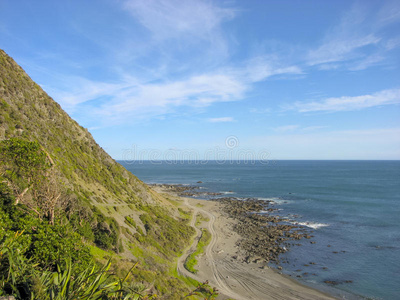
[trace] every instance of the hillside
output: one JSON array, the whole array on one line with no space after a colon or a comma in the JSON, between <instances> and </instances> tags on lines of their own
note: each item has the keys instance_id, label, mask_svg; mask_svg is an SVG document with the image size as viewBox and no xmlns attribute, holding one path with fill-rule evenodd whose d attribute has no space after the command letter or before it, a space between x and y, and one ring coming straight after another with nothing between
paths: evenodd
<instances>
[{"instance_id":1,"label":"hillside","mask_svg":"<svg viewBox=\"0 0 400 300\"><path fill-rule=\"evenodd\" d=\"M166 298L173 299L188 289L184 283L173 275L174 261L188 243L194 231L188 224L188 214L166 198L149 189L146 185L116 162L97 144L89 132L68 116L66 112L37 85L12 58L0 49L0 141L19 141L36 142L44 152L63 194L67 196L69 203L57 217L63 225L66 221L82 238L82 242L92 248L92 253L98 261L104 261L110 255L116 262L118 272L118 266L123 269L128 267L124 260L140 262L134 272L139 281L148 286ZM28 207L29 197L34 198L33 194L28 197L29 192L21 198L21 203Z\"/></svg>"}]
</instances>

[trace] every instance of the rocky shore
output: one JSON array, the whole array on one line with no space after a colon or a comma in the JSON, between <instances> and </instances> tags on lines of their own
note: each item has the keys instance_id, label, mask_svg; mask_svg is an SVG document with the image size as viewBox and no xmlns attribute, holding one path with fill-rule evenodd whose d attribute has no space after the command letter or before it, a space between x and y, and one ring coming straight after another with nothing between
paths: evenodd
<instances>
[{"instance_id":1,"label":"rocky shore","mask_svg":"<svg viewBox=\"0 0 400 300\"><path fill-rule=\"evenodd\" d=\"M177 194L178 196L185 197L205 197L209 198L215 196L220 196L224 193L220 193L203 191L197 186L193 186L177 184L152 184L149 186L157 187L162 189L168 192L171 192Z\"/></svg>"},{"instance_id":2,"label":"rocky shore","mask_svg":"<svg viewBox=\"0 0 400 300\"><path fill-rule=\"evenodd\" d=\"M273 262L280 265L280 259L279 255L287 251L294 242L303 238L311 238L310 232L302 227L295 225L287 224L287 220L275 215L269 214L277 209L270 207L272 201L268 201L253 199L238 199L229 197L227 198L214 199L214 201L218 201L224 204L223 209L227 216L236 219L237 222L233 229L242 237L237 244L244 254L244 258L246 262Z\"/></svg>"},{"instance_id":3,"label":"rocky shore","mask_svg":"<svg viewBox=\"0 0 400 300\"><path fill-rule=\"evenodd\" d=\"M197 186L180 185L156 184L152 186L158 187L166 191L171 192L183 197L199 197L208 196L211 200L219 202L226 217L235 219L235 225L233 229L241 238L237 243L239 253L233 257L233 259L242 260L248 263L252 262L259 263L273 263L280 265L281 261L280 254L285 253L292 246L299 243L294 242L304 238L308 239L312 238L311 231L300 225L290 224L288 220L271 213L275 211L272 201L260 200L251 198L245 199L240 199L233 197L212 197L224 195L221 193L212 193L203 191ZM278 269L282 268L278 266Z\"/></svg>"},{"instance_id":4,"label":"rocky shore","mask_svg":"<svg viewBox=\"0 0 400 300\"><path fill-rule=\"evenodd\" d=\"M271 299L291 299L312 300L333 299L335 298L312 288L303 285L287 276L283 275L281 271L269 267L269 262L278 261L279 255L289 248L290 243L295 243L301 235L307 234L289 223L289 220L276 216L277 210L272 202L253 199L243 199L215 197L211 200L198 199L204 189L197 186L192 187L184 185L152 185L155 191L161 193L168 193L170 198L174 200L174 205L180 204L191 210L193 217L199 215L204 217L201 222L196 222L197 217L192 219L191 225L198 229L205 228L211 233L211 241L204 254L197 257L198 263L196 267L199 273L193 274L185 270L183 263L188 252L184 254L178 264L177 271L200 282L207 280L220 291L217 299L225 300L230 299L252 300ZM188 192L195 195L191 197L181 197L177 195ZM195 247L195 242L191 247Z\"/></svg>"}]
</instances>

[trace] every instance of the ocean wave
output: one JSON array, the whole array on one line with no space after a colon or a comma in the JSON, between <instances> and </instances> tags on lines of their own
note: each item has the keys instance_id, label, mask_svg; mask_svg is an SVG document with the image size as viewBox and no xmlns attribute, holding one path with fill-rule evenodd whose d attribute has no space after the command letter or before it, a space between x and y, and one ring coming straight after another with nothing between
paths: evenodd
<instances>
[{"instance_id":1,"label":"ocean wave","mask_svg":"<svg viewBox=\"0 0 400 300\"><path fill-rule=\"evenodd\" d=\"M265 198L260 197L256 199L266 201L272 202L272 204L274 204L278 205L292 203L292 201L278 198L275 197Z\"/></svg>"},{"instance_id":2,"label":"ocean wave","mask_svg":"<svg viewBox=\"0 0 400 300\"><path fill-rule=\"evenodd\" d=\"M235 192L231 191L220 191L221 194L227 195L232 194L237 194Z\"/></svg>"},{"instance_id":3,"label":"ocean wave","mask_svg":"<svg viewBox=\"0 0 400 300\"><path fill-rule=\"evenodd\" d=\"M296 225L300 225L308 227L314 229L318 229L320 228L329 226L329 224L322 223L308 222L292 222L292 224Z\"/></svg>"}]
</instances>

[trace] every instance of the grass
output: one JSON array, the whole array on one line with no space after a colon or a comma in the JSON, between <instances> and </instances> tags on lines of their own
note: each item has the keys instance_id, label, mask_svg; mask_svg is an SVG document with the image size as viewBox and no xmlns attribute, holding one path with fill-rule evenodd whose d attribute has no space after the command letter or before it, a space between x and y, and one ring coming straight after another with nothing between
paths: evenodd
<instances>
[{"instance_id":1,"label":"grass","mask_svg":"<svg viewBox=\"0 0 400 300\"><path fill-rule=\"evenodd\" d=\"M202 234L198 242L196 249L196 251L189 255L186 260L184 264L184 267L190 272L195 274L199 271L194 267L197 265L197 256L203 253L204 252L204 248L209 244L211 240L211 236L210 232L206 229L202 229Z\"/></svg>"},{"instance_id":2,"label":"grass","mask_svg":"<svg viewBox=\"0 0 400 300\"><path fill-rule=\"evenodd\" d=\"M200 226L203 221L206 222L210 221L209 220L209 218L204 216L203 214L199 213L196 216L196 227Z\"/></svg>"}]
</instances>

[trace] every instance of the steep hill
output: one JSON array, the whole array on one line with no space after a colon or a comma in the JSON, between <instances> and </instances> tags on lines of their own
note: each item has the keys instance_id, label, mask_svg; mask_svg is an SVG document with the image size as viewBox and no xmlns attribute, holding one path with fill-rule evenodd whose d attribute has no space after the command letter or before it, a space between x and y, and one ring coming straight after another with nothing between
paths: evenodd
<instances>
[{"instance_id":1,"label":"steep hill","mask_svg":"<svg viewBox=\"0 0 400 300\"><path fill-rule=\"evenodd\" d=\"M146 185L116 162L97 144L89 132L68 116L66 112L37 85L12 58L0 49L0 141L17 137L23 140L38 142L49 158L57 171L58 179L62 184L64 193L68 194L73 207L68 219L80 235L84 237L85 243L107 250L106 254L98 250L93 250L100 260L106 255L111 255L113 251L118 259L128 259L140 262L136 274L141 281L148 284L153 284L158 291L165 294L170 298L180 293L167 291L184 289L184 284L172 276L173 262L188 242L194 231L187 224L188 214L177 208L167 199L149 189Z\"/></svg>"}]
</instances>

